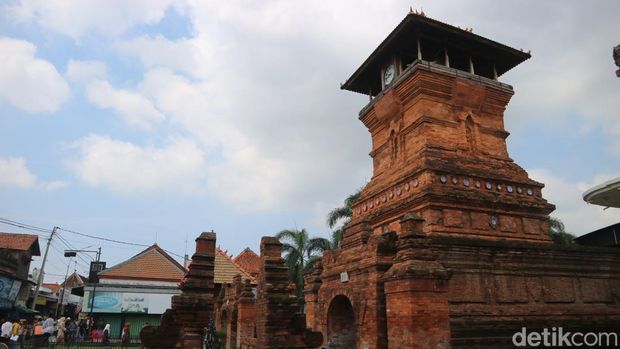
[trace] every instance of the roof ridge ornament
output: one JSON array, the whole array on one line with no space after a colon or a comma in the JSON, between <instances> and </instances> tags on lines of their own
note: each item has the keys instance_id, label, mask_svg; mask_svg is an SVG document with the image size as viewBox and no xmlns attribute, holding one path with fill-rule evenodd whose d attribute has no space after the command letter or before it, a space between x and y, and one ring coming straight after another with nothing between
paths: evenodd
<instances>
[{"instance_id":1,"label":"roof ridge ornament","mask_svg":"<svg viewBox=\"0 0 620 349\"><path fill-rule=\"evenodd\" d=\"M421 7L419 12L417 9L413 9L412 5L411 7L410 5L409 13L412 14L418 15L423 17L427 17L426 16L424 12L422 7Z\"/></svg>"}]
</instances>

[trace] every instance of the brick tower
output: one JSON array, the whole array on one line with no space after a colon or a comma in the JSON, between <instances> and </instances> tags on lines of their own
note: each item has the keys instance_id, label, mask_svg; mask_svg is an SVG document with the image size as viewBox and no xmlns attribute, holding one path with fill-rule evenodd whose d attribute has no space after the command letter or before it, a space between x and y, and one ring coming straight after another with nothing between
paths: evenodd
<instances>
[{"instance_id":1,"label":"brick tower","mask_svg":"<svg viewBox=\"0 0 620 349\"><path fill-rule=\"evenodd\" d=\"M487 276L495 254L507 253L510 257L514 244L547 249L551 244L547 232L548 214L555 208L541 197L542 184L535 181L508 156L503 117L504 111L513 93L512 87L498 81L498 77L529 58L529 54L415 13L409 13L343 85L342 89L370 95L370 102L361 110L359 118L370 131L372 142L373 175L353 209L353 218L346 227L341 249L325 253L321 263L305 279L306 320L308 327L322 332L326 343L331 342L335 348L409 349L422 348L451 348L458 340L470 346L470 337L482 337L480 333L471 333L471 323L478 321L491 328L497 325L495 309L486 306L490 284L495 276ZM477 318L471 317L467 305L461 310L453 305L468 303L481 309ZM510 247L496 248L509 243Z\"/></svg>"},{"instance_id":2,"label":"brick tower","mask_svg":"<svg viewBox=\"0 0 620 349\"><path fill-rule=\"evenodd\" d=\"M548 214L555 208L543 199L541 192L543 184L531 180L526 172L509 157L505 140L509 134L504 128L504 111L513 93L512 87L496 80L501 75L530 57L530 55L474 34L417 14L409 14L341 87L347 90L368 94L372 100L360 111L360 119L369 130L372 140L373 177L361 194L361 198L353 208L353 221L345 235L343 247L359 244L364 222L375 232L391 230L400 231L398 221L406 212L415 212L424 219L424 233L511 240L549 242L547 227Z\"/></svg>"}]
</instances>

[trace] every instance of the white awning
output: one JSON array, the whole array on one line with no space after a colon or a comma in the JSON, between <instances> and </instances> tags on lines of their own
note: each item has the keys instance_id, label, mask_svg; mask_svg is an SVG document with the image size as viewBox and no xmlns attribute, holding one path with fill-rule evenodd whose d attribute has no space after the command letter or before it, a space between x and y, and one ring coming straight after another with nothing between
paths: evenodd
<instances>
[{"instance_id":1,"label":"white awning","mask_svg":"<svg viewBox=\"0 0 620 349\"><path fill-rule=\"evenodd\" d=\"M606 207L611 207L620 208L620 177L618 177L596 186L584 192L583 197L584 200L589 203Z\"/></svg>"}]
</instances>

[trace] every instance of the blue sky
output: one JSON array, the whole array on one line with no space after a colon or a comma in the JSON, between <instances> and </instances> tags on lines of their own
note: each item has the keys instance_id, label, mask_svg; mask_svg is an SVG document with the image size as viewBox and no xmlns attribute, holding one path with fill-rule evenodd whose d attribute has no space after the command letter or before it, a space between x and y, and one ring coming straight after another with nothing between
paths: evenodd
<instances>
[{"instance_id":1,"label":"blue sky","mask_svg":"<svg viewBox=\"0 0 620 349\"><path fill-rule=\"evenodd\" d=\"M379 1L302 2L298 1L242 1L208 2L188 0L124 1L75 1L13 0L0 3L0 217L48 228L55 226L113 239L149 244L155 242L179 255L193 250L193 239L202 231L216 230L220 246L234 255L247 246L257 250L260 237L289 228L307 228L313 235L328 236L325 214L371 177L370 137L356 116L368 97L340 90L338 84L346 79L407 13L411 4L433 18L462 27L473 27L476 33L518 48L531 49L534 56L500 79L514 86L516 92L506 112L509 151L514 160L547 186L543 193L570 231L580 234L620 221L619 210L586 205L581 198L582 191L609 178L620 176L620 79L615 77L611 51L620 38L618 1L507 2ZM75 247L102 246L103 259L114 265L142 249L105 243L63 232L62 236ZM58 280L68 262L59 255L65 245L56 241L50 260L49 280ZM10 226L1 226L2 231L26 232ZM80 260L77 269L83 271L86 261Z\"/></svg>"}]
</instances>

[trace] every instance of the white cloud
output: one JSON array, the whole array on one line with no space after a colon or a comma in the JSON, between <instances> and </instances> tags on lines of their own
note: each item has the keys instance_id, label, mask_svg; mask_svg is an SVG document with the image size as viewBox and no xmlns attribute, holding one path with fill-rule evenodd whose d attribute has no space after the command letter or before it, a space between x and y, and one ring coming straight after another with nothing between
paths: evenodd
<instances>
[{"instance_id":1,"label":"white cloud","mask_svg":"<svg viewBox=\"0 0 620 349\"><path fill-rule=\"evenodd\" d=\"M37 180L36 176L29 171L23 158L9 158L7 159L0 159L0 185L7 186L15 186L24 189L34 188L36 184Z\"/></svg>"},{"instance_id":2,"label":"white cloud","mask_svg":"<svg viewBox=\"0 0 620 349\"><path fill-rule=\"evenodd\" d=\"M29 42L0 36L0 99L29 112L54 112L65 102L69 99L70 95L69 87L53 65L47 61L35 57L36 46Z\"/></svg>"},{"instance_id":3,"label":"white cloud","mask_svg":"<svg viewBox=\"0 0 620 349\"><path fill-rule=\"evenodd\" d=\"M69 184L63 181L53 181L49 182L40 180L27 167L25 159L18 157L13 157L4 159L0 158L0 186L9 187L15 187L23 189L43 189L47 191L53 191L65 187Z\"/></svg>"},{"instance_id":4,"label":"white cloud","mask_svg":"<svg viewBox=\"0 0 620 349\"><path fill-rule=\"evenodd\" d=\"M201 63L209 62L208 56L210 51L206 44L205 40L183 38L175 40L170 40L161 35L154 36L156 37L143 36L124 41L118 43L117 47L122 54L137 57L146 68L164 67L179 71L192 76L200 76L200 72L204 70Z\"/></svg>"},{"instance_id":5,"label":"white cloud","mask_svg":"<svg viewBox=\"0 0 620 349\"><path fill-rule=\"evenodd\" d=\"M164 16L167 10L176 0L138 0L134 1L114 0L92 0L88 1L74 0L22 0L17 4L8 8L16 20L29 23L33 22L44 28L58 32L73 38L79 38L89 32L110 36L118 35L137 25L157 24Z\"/></svg>"},{"instance_id":6,"label":"white cloud","mask_svg":"<svg viewBox=\"0 0 620 349\"><path fill-rule=\"evenodd\" d=\"M102 108L109 108L114 110L128 123L144 129L150 129L153 123L164 120L165 118L164 114L157 110L149 100L140 94L126 89L117 89L113 87L106 81L96 80L88 85L86 90L88 98L91 102Z\"/></svg>"},{"instance_id":7,"label":"white cloud","mask_svg":"<svg viewBox=\"0 0 620 349\"><path fill-rule=\"evenodd\" d=\"M253 208L271 208L280 202L290 188L288 179L290 175L282 161L265 152L257 146L250 136L231 123L231 119L217 113L217 108L214 104L217 96L208 84L190 81L165 69L155 69L148 72L139 87L141 91L155 101L156 105L170 117L172 122L179 125L204 147L212 161L208 166L207 176L209 189L225 201Z\"/></svg>"},{"instance_id":8,"label":"white cloud","mask_svg":"<svg viewBox=\"0 0 620 349\"><path fill-rule=\"evenodd\" d=\"M543 191L543 197L551 203L556 205L556 210L550 215L558 218L565 224L566 230L579 236L603 227L620 222L620 209L612 208L605 210L601 206L591 205L585 202L582 197L583 193L594 186L602 183L617 176L613 175L600 174L591 179L586 181L572 182L545 169L530 169L528 172L532 178L545 184Z\"/></svg>"},{"instance_id":9,"label":"white cloud","mask_svg":"<svg viewBox=\"0 0 620 349\"><path fill-rule=\"evenodd\" d=\"M310 84L293 93L285 86L279 86L274 95L280 95L276 103L270 103L268 96L272 87L267 81L259 82L255 75L246 75L243 84L235 84L235 80L227 81L223 72L222 80L208 83L191 81L166 69L158 68L149 71L138 87L139 91L153 100L158 109L166 113L171 123L179 125L203 146L209 158L207 182L211 192L226 202L248 209L298 208L327 196L330 201L358 187L371 162L367 160L368 167L357 168L350 165L365 154L361 151L347 160L347 155L356 151L354 140L345 145L339 145L346 130L336 134L326 134L323 127L340 122L324 114L315 112L317 105L328 105L330 101L317 101L311 97L305 102L300 99L299 93L311 96L321 96L313 90L321 87ZM355 118L343 119L345 123L356 123ZM347 175L334 179L334 173L347 173ZM339 187L328 195L324 195L334 187Z\"/></svg>"},{"instance_id":10,"label":"white cloud","mask_svg":"<svg viewBox=\"0 0 620 349\"><path fill-rule=\"evenodd\" d=\"M102 187L112 191L127 195L143 193L162 192L198 194L204 194L205 190L203 182L206 172L206 167L203 154L199 147L189 139L179 138L172 139L165 147L146 146L142 147L132 143L113 139L106 136L92 134L77 141L74 145L79 150L79 155L69 163L70 169L74 171L80 180L93 187Z\"/></svg>"},{"instance_id":11,"label":"white cloud","mask_svg":"<svg viewBox=\"0 0 620 349\"><path fill-rule=\"evenodd\" d=\"M135 88L119 89L101 80L87 87L88 98L100 107L115 109L127 122L146 128L165 119L165 125L179 131L201 147L208 170L205 179L210 192L232 203L261 208L286 208L310 205L321 208L343 199L370 178L371 160L366 154L371 144L368 133L355 116L367 100L364 96L338 90L338 86L372 51L406 13L410 4L396 1L388 4L370 1L355 4L340 2L328 5L312 2L269 1L250 4L244 1L208 2L187 0L188 17L192 25L192 37L170 39L161 34L144 34L116 42L116 52L137 59L148 71ZM610 116L619 100L610 84L618 81L603 78L604 74L614 79L613 70L598 64L592 74L592 53L600 60L609 59L609 47L600 48L605 31L618 31L603 24L593 26L591 35L574 26L568 31L565 26L588 5L568 6L549 19L545 12L554 10L555 6L543 4L534 11L511 2L510 8L513 13L525 14L536 23L524 27L519 15L501 21L497 14L507 12L500 5L484 2L449 5L435 1L421 4L430 16L462 27L475 25L477 33L510 45L534 49L534 58L500 79L508 82L515 81L516 96L509 108L507 123L530 122L538 117L555 118L568 111L581 112L584 124L602 126L611 135L620 134L613 126L619 124ZM64 30L73 34L96 29L96 24L87 24L76 30ZM577 37L581 38L580 49L565 49ZM605 92L596 87L604 80ZM139 15L132 23L141 23Z\"/></svg>"},{"instance_id":12,"label":"white cloud","mask_svg":"<svg viewBox=\"0 0 620 349\"><path fill-rule=\"evenodd\" d=\"M46 191L54 191L58 189L64 188L68 186L68 183L64 181L52 181L48 182L44 182L42 186Z\"/></svg>"},{"instance_id":13,"label":"white cloud","mask_svg":"<svg viewBox=\"0 0 620 349\"><path fill-rule=\"evenodd\" d=\"M68 63L67 68L66 75L73 83L82 84L86 84L91 82L94 80L103 80L107 79L107 68L106 64L100 61L90 60L85 60L83 61L70 59Z\"/></svg>"}]
</instances>

